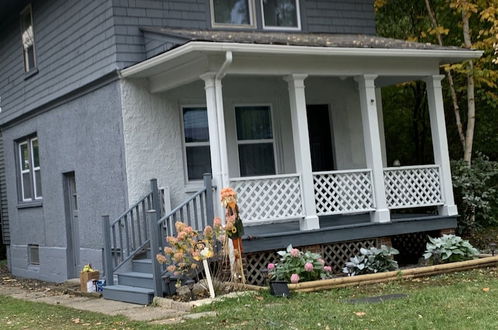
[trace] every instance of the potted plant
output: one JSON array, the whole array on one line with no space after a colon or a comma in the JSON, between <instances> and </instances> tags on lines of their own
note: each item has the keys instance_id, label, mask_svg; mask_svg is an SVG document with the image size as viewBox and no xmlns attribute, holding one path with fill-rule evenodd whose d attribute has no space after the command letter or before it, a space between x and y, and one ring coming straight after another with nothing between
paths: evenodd
<instances>
[{"instance_id":1,"label":"potted plant","mask_svg":"<svg viewBox=\"0 0 498 330\"><path fill-rule=\"evenodd\" d=\"M289 296L288 292L287 283L295 283L330 278L332 274L332 269L330 266L326 266L324 261L319 254L308 251L303 252L289 245L286 250L277 252L280 257L280 261L277 263L270 263L267 267L270 280L270 293L277 296Z\"/></svg>"}]
</instances>

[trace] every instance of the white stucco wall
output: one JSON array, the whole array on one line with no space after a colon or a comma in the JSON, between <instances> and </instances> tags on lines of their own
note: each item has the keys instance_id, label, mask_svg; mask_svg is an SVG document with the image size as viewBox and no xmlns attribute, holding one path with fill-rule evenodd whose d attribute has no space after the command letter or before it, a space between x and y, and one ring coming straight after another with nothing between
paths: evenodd
<instances>
[{"instance_id":1,"label":"white stucco wall","mask_svg":"<svg viewBox=\"0 0 498 330\"><path fill-rule=\"evenodd\" d=\"M166 186L170 188L173 206L179 203L190 193L199 187L186 183L184 167L184 149L182 141L180 110L182 105L205 105L204 83L199 81L159 94L150 94L146 80L125 80L121 83L123 102L123 123L129 202L134 203L149 190L149 180L156 177L160 186ZM239 176L239 170L234 106L239 105L270 105L272 109L275 146L276 168L278 173L295 173L295 168L288 92L286 82L280 77L226 77L223 81L223 90L230 176L235 177ZM365 162L361 117L356 84L352 79L326 78L317 78L311 77L306 80L306 96L308 104L328 104L330 109L336 163L337 169L365 168Z\"/></svg>"}]
</instances>

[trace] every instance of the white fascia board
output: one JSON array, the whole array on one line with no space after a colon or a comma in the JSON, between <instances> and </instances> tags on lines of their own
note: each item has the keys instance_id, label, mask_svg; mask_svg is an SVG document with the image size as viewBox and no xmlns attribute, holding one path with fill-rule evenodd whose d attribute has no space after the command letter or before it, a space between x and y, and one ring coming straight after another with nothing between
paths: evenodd
<instances>
[{"instance_id":1,"label":"white fascia board","mask_svg":"<svg viewBox=\"0 0 498 330\"><path fill-rule=\"evenodd\" d=\"M134 65L121 71L122 77L132 77L140 74L159 65L181 57L192 52L218 52L223 53L227 51L231 51L235 54L295 55L358 57L406 58L428 58L444 60L444 62L455 62L478 58L482 57L483 51L477 50L439 50L417 49L402 49L368 48L320 47L298 46L257 44L250 44L215 42L203 42L193 41L157 56Z\"/></svg>"}]
</instances>

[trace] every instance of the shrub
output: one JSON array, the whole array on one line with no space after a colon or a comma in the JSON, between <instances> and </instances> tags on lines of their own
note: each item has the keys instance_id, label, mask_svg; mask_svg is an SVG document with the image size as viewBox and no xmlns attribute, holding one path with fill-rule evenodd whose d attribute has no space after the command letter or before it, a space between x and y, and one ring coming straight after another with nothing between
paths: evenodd
<instances>
[{"instance_id":1,"label":"shrub","mask_svg":"<svg viewBox=\"0 0 498 330\"><path fill-rule=\"evenodd\" d=\"M461 237L454 235L443 235L441 238L435 238L429 237L429 241L426 246L426 250L423 257L434 264L454 262L473 259L480 252L470 244L467 240L463 240Z\"/></svg>"},{"instance_id":2,"label":"shrub","mask_svg":"<svg viewBox=\"0 0 498 330\"><path fill-rule=\"evenodd\" d=\"M360 254L350 259L345 265L343 272L348 274L349 276L353 276L362 274L375 273L396 270L398 266L397 262L393 259L393 255L399 254L399 251L391 247L382 244L380 248L373 247L369 249L360 248Z\"/></svg>"},{"instance_id":3,"label":"shrub","mask_svg":"<svg viewBox=\"0 0 498 330\"><path fill-rule=\"evenodd\" d=\"M293 283L323 279L330 277L332 269L330 266L326 266L324 261L319 254L313 253L309 251L304 252L294 248L290 244L285 251L277 251L278 255L281 257L279 262L275 264L271 262L268 266L269 275L271 279L276 280L285 281Z\"/></svg>"},{"instance_id":4,"label":"shrub","mask_svg":"<svg viewBox=\"0 0 498 330\"><path fill-rule=\"evenodd\" d=\"M455 192L456 200L461 216L458 223L458 230L460 234L471 235L478 229L494 225L498 225L498 219L495 214L498 208L498 162L490 161L485 155L479 154L473 160L471 168L462 160L452 162L452 180Z\"/></svg>"}]
</instances>

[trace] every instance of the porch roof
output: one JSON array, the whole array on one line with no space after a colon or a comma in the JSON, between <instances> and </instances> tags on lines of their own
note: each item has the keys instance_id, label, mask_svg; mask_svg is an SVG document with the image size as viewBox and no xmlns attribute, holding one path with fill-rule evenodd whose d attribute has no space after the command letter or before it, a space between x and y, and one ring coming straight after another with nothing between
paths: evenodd
<instances>
[{"instance_id":1,"label":"porch roof","mask_svg":"<svg viewBox=\"0 0 498 330\"><path fill-rule=\"evenodd\" d=\"M354 48L406 49L442 50L467 51L470 49L451 46L441 46L428 43L420 43L369 35L330 34L324 33L281 32L241 31L204 30L182 29L176 29L156 27L144 27L140 29L145 32L150 32L175 38L174 46L179 46L191 41L226 42L233 43L283 45L294 46L323 47Z\"/></svg>"}]
</instances>

